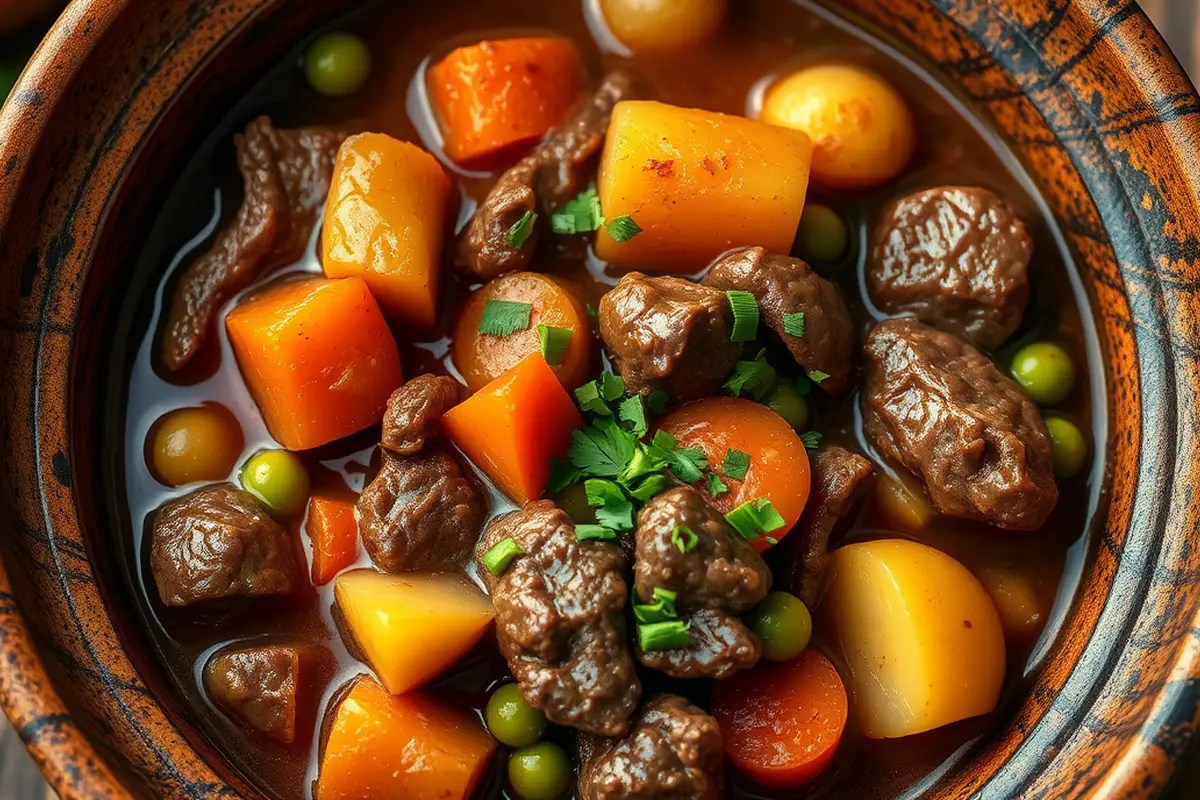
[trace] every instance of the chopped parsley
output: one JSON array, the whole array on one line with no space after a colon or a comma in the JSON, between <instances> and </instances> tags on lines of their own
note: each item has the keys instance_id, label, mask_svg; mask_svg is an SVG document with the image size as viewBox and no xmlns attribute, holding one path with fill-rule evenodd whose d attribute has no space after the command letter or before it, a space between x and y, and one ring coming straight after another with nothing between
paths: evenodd
<instances>
[{"instance_id":1,"label":"chopped parsley","mask_svg":"<svg viewBox=\"0 0 1200 800\"><path fill-rule=\"evenodd\" d=\"M618 407L618 419L632 424L632 433L640 440L648 431L648 424L645 406L641 395L633 395L621 401Z\"/></svg>"},{"instance_id":2,"label":"chopped parsley","mask_svg":"<svg viewBox=\"0 0 1200 800\"><path fill-rule=\"evenodd\" d=\"M822 433L815 431L806 431L799 436L806 449L815 450L819 448L822 437Z\"/></svg>"},{"instance_id":3,"label":"chopped parsley","mask_svg":"<svg viewBox=\"0 0 1200 800\"><path fill-rule=\"evenodd\" d=\"M805 335L805 315L802 311L797 313L787 313L783 314L783 329L785 334L802 339Z\"/></svg>"},{"instance_id":4,"label":"chopped parsley","mask_svg":"<svg viewBox=\"0 0 1200 800\"><path fill-rule=\"evenodd\" d=\"M506 337L529 328L532 308L530 304L521 302L491 299L486 302L479 328L480 334L501 337Z\"/></svg>"},{"instance_id":5,"label":"chopped parsley","mask_svg":"<svg viewBox=\"0 0 1200 800\"><path fill-rule=\"evenodd\" d=\"M624 243L630 241L644 230L633 220L632 216L625 215L616 218L607 223L606 229L610 236L618 243Z\"/></svg>"},{"instance_id":6,"label":"chopped parsley","mask_svg":"<svg viewBox=\"0 0 1200 800\"><path fill-rule=\"evenodd\" d=\"M721 472L727 477L736 480L744 480L750 463L750 455L744 452L733 448L727 450L725 458L721 466Z\"/></svg>"},{"instance_id":7,"label":"chopped parsley","mask_svg":"<svg viewBox=\"0 0 1200 800\"><path fill-rule=\"evenodd\" d=\"M538 214L531 210L527 210L518 221L511 226L507 232L507 239L509 243L513 248L518 249L522 248L534 231L536 222L538 218Z\"/></svg>"},{"instance_id":8,"label":"chopped parsley","mask_svg":"<svg viewBox=\"0 0 1200 800\"><path fill-rule=\"evenodd\" d=\"M498 577L503 574L515 559L526 553L512 538L504 538L488 550L483 557L483 565L492 575Z\"/></svg>"},{"instance_id":9,"label":"chopped parsley","mask_svg":"<svg viewBox=\"0 0 1200 800\"><path fill-rule=\"evenodd\" d=\"M679 448L677 439L664 431L656 432L648 448L649 453L666 463L674 475L684 483L695 483L703 477L702 470L708 466L702 449L698 447Z\"/></svg>"},{"instance_id":10,"label":"chopped parsley","mask_svg":"<svg viewBox=\"0 0 1200 800\"><path fill-rule=\"evenodd\" d=\"M752 540L783 527L787 523L774 507L769 498L764 497L744 503L731 511L725 516L727 522L747 540Z\"/></svg>"},{"instance_id":11,"label":"chopped parsley","mask_svg":"<svg viewBox=\"0 0 1200 800\"><path fill-rule=\"evenodd\" d=\"M671 536L671 542L680 552L685 554L692 551L697 546L699 539L698 535L687 526L677 525L673 530Z\"/></svg>"},{"instance_id":12,"label":"chopped parsley","mask_svg":"<svg viewBox=\"0 0 1200 800\"><path fill-rule=\"evenodd\" d=\"M584 475L591 477L614 478L619 476L632 459L637 448L637 440L611 419L600 419L581 430L572 432L572 442L567 455L569 461Z\"/></svg>"},{"instance_id":13,"label":"chopped parsley","mask_svg":"<svg viewBox=\"0 0 1200 800\"><path fill-rule=\"evenodd\" d=\"M536 328L541 353L548 364L554 366L560 365L570 344L573 333L571 329L548 326L543 324L538 324Z\"/></svg>"},{"instance_id":14,"label":"chopped parsley","mask_svg":"<svg viewBox=\"0 0 1200 800\"><path fill-rule=\"evenodd\" d=\"M733 396L740 396L744 393L748 394L757 400L761 400L772 388L777 378L777 371L766 361L765 350L760 350L753 361L737 361L734 371L722 386Z\"/></svg>"},{"instance_id":15,"label":"chopped parsley","mask_svg":"<svg viewBox=\"0 0 1200 800\"><path fill-rule=\"evenodd\" d=\"M729 487L724 482L716 472L710 472L707 476L707 485L710 495L715 498L729 491Z\"/></svg>"},{"instance_id":16,"label":"chopped parsley","mask_svg":"<svg viewBox=\"0 0 1200 800\"><path fill-rule=\"evenodd\" d=\"M617 539L617 533L601 525L595 524L578 524L575 526L576 542L583 542L593 540L609 541Z\"/></svg>"},{"instance_id":17,"label":"chopped parsley","mask_svg":"<svg viewBox=\"0 0 1200 800\"><path fill-rule=\"evenodd\" d=\"M726 296L733 315L733 327L730 338L734 342L746 342L753 341L757 336L759 320L759 310L756 298L749 292L741 290L727 290Z\"/></svg>"},{"instance_id":18,"label":"chopped parsley","mask_svg":"<svg viewBox=\"0 0 1200 800\"><path fill-rule=\"evenodd\" d=\"M615 531L628 531L633 529L634 506L620 485L613 481L598 479L590 479L585 482L585 488L589 505L596 508L596 519L599 524Z\"/></svg>"},{"instance_id":19,"label":"chopped parsley","mask_svg":"<svg viewBox=\"0 0 1200 800\"><path fill-rule=\"evenodd\" d=\"M660 472L646 477L636 486L630 489L630 493L634 498L643 503L648 502L649 500L669 487L670 482L666 475Z\"/></svg>"},{"instance_id":20,"label":"chopped parsley","mask_svg":"<svg viewBox=\"0 0 1200 800\"><path fill-rule=\"evenodd\" d=\"M819 384L830 377L830 374L824 372L819 370L809 370L807 373L808 378L813 382Z\"/></svg>"},{"instance_id":21,"label":"chopped parsley","mask_svg":"<svg viewBox=\"0 0 1200 800\"><path fill-rule=\"evenodd\" d=\"M596 189L590 187L565 204L562 210L551 216L551 228L556 235L573 235L593 232L605 227L611 237L619 243L628 242L643 231L630 215L624 215L608 221L603 214Z\"/></svg>"},{"instance_id":22,"label":"chopped parsley","mask_svg":"<svg viewBox=\"0 0 1200 800\"><path fill-rule=\"evenodd\" d=\"M581 409L601 416L612 416L613 412L609 404L618 399L625 393L625 387L622 379L610 372L605 372L600 379L594 380L584 384L575 390L576 399Z\"/></svg>"}]
</instances>

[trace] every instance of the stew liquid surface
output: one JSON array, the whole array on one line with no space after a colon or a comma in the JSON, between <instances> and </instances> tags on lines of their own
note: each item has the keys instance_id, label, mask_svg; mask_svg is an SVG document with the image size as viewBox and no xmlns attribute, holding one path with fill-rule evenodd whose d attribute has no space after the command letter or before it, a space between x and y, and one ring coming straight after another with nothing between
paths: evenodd
<instances>
[{"instance_id":1,"label":"stew liquid surface","mask_svg":"<svg viewBox=\"0 0 1200 800\"><path fill-rule=\"evenodd\" d=\"M672 105L753 116L772 78L809 63L834 62L866 66L890 80L910 104L918 127L917 155L899 179L867 192L831 193L810 185L809 201L837 208L849 225L852 246L840 263L819 271L843 290L860 344L874 323L885 318L867 296L869 226L892 200L924 188L948 185L983 186L1013 204L1033 235L1032 292L1022 325L993 356L1004 365L1018 348L1051 332L1076 363L1080 378L1070 400L1058 407L1095 442L1103 442L1103 404L1092 323L1068 254L1025 175L1001 142L920 64L886 41L808 4L777 0L734 1L722 32L706 44L669 57L625 56L604 32L593 8L535 0L443 0L439 3L400 4L330 22L363 36L375 59L368 89L350 101L319 99L290 59L252 88L213 132L192 162L179 173L134 274L113 371L128 389L112 412L124 446L112 449L118 544L144 631L185 721L264 796L293 799L313 797L325 715L351 678L370 671L345 645L334 610L333 583L242 604L167 609L159 599L150 570L148 545L155 509L195 487L167 488L150 473L148 443L155 422L170 410L216 403L235 415L245 438L239 465L259 450L276 446L241 376L223 325L194 364L174 375L162 366L157 348L177 273L204 251L237 209L242 192L230 142L254 116L268 113L278 126L326 125L351 132L378 131L438 153L438 137L424 88L425 68L456 46L519 33L554 32L575 42L594 81L615 67L629 67L646 85L648 95ZM975 572L1000 567L1027 576L1045 613L1038 634L1006 640L1008 669L1003 696L996 712L904 739L866 739L851 721L832 765L817 781L796 791L754 789L729 770L729 797L896 797L916 794L1000 727L1025 693L1069 606L1101 495L1103 452L1093 452L1089 471L1061 484L1059 500L1048 520L1035 534L1001 530L986 524L937 516L918 533L899 527L868 498L835 544L890 538L916 539L947 553ZM318 668L303 674L296 741L286 746L238 725L211 703L203 688L202 669L211 655L229 643L311 642L319 647ZM393 328L406 380L426 372L459 376L451 356L453 321L474 285L447 267L436 329ZM379 468L379 426L301 454L316 490L361 492ZM490 691L507 679L508 670L491 634L460 664L434 682L431 691L449 703L481 715ZM814 391L810 427L823 435L822 443L842 445L882 465L863 433L860 391L836 399ZM596 305L621 276L583 248L561 247L533 268L575 282L587 304ZM465 171L440 156L461 195L457 225L461 229L497 178L496 173ZM643 669L644 698L668 689L707 709L712 681L677 681ZM267 276L239 298L294 275L320 272L318 225L301 260ZM496 757L474 796L505 797L504 758ZM821 615L815 612L814 645L841 667ZM484 477L494 516L516 507ZM573 753L573 731L552 727L549 737ZM298 518L290 528L311 558L311 544ZM594 344L592 378L605 366ZM782 555L767 551L766 562L778 572ZM361 549L356 567L373 566Z\"/></svg>"}]
</instances>

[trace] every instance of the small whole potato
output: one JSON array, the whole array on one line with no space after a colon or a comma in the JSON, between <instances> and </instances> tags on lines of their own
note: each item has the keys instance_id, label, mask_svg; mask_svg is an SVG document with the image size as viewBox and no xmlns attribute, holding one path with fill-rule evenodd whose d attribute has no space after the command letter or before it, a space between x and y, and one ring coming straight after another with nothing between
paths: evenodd
<instances>
[{"instance_id":1,"label":"small whole potato","mask_svg":"<svg viewBox=\"0 0 1200 800\"><path fill-rule=\"evenodd\" d=\"M635 52L666 52L684 49L700 43L712 36L723 23L728 8L728 0L601 0L601 9L605 21L613 35L623 44Z\"/></svg>"},{"instance_id":2,"label":"small whole potato","mask_svg":"<svg viewBox=\"0 0 1200 800\"><path fill-rule=\"evenodd\" d=\"M847 65L821 65L802 69L783 78L767 91L761 115L762 119L772 124L804 131L812 139L814 147L812 177L818 184L831 189L852 190L872 188L897 177L912 159L916 144L915 122L905 100L888 81L865 69Z\"/></svg>"}]
</instances>

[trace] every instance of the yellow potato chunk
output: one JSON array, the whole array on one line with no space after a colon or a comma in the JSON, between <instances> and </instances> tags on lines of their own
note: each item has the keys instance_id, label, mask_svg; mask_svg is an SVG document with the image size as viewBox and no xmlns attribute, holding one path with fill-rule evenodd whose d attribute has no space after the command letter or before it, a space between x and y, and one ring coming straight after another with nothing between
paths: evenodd
<instances>
[{"instance_id":1,"label":"yellow potato chunk","mask_svg":"<svg viewBox=\"0 0 1200 800\"><path fill-rule=\"evenodd\" d=\"M964 566L938 550L907 540L884 540L849 545L833 552L831 574L824 602L849 672L849 683L861 727L868 738L883 739L914 735L994 710L1005 675L1005 644L999 616L986 591Z\"/></svg>"},{"instance_id":2,"label":"yellow potato chunk","mask_svg":"<svg viewBox=\"0 0 1200 800\"><path fill-rule=\"evenodd\" d=\"M904 99L890 83L866 69L846 65L822 65L802 69L782 79L767 92L761 114L763 121L808 133L813 143L812 176L814 182L828 188L850 190L871 188L897 177L910 162L916 147L916 126L910 110Z\"/></svg>"},{"instance_id":3,"label":"yellow potato chunk","mask_svg":"<svg viewBox=\"0 0 1200 800\"><path fill-rule=\"evenodd\" d=\"M348 138L341 147L335 164L322 235L324 271L329 278L363 277L383 312L393 319L421 327L436 324L443 248L451 203L452 184L435 158L417 146L382 134L366 133Z\"/></svg>"},{"instance_id":4,"label":"yellow potato chunk","mask_svg":"<svg viewBox=\"0 0 1200 800\"><path fill-rule=\"evenodd\" d=\"M680 50L699 44L713 35L721 25L727 12L728 0L601 0L601 9L608 28L619 41L634 52L663 52Z\"/></svg>"},{"instance_id":5,"label":"yellow potato chunk","mask_svg":"<svg viewBox=\"0 0 1200 800\"><path fill-rule=\"evenodd\" d=\"M400 694L422 685L440 674L467 654L488 630L494 616L491 603L481 591L456 575L393 575L367 570L357 570L340 575L335 582L335 598L349 628L383 685L394 694Z\"/></svg>"},{"instance_id":6,"label":"yellow potato chunk","mask_svg":"<svg viewBox=\"0 0 1200 800\"><path fill-rule=\"evenodd\" d=\"M791 249L806 198L812 145L804 134L744 118L644 101L625 101L615 107L598 175L598 189L603 211L610 225L619 217L630 216L643 231L627 241L618 243L606 229L597 234L596 255L619 266L666 272L694 272L706 266L719 255L735 247L759 245L774 253L787 253Z\"/></svg>"}]
</instances>

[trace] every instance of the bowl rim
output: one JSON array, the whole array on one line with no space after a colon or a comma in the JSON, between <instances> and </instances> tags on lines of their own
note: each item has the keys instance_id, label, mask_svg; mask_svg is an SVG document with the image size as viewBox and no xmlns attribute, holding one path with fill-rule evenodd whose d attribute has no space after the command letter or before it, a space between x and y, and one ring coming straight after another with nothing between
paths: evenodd
<instances>
[{"instance_id":1,"label":"bowl rim","mask_svg":"<svg viewBox=\"0 0 1200 800\"><path fill-rule=\"evenodd\" d=\"M4 560L0 557L0 655L21 668L0 671L0 703L55 789L64 797L129 796L127 786L107 762L107 753L75 726L44 665L15 598ZM25 155L42 141L57 106L110 29L137 0L74 0L41 44L0 113L0 232L12 217L31 162ZM1134 722L1127 746L1101 777L1099 786L1109 795L1147 796L1161 790L1173 776L1172 764L1159 764L1163 741L1171 741L1174 758L1192 748L1200 715L1200 632L1196 628L1168 642L1176 656L1161 674L1150 676L1150 713ZM1200 100L1184 70L1141 9L1131 0L1112 8L1102 0L1066 0L1053 10L1060 22L1072 13L1091 19L1092 48L1109 43L1116 34L1139 39L1158 54L1143 74L1130 62L1126 70L1140 78L1145 115L1144 129L1160 131L1178 166L1197 163L1181 151L1200 138ZM1200 446L1193 437L1196 412L1181 405L1195 393L1167 398L1177 404L1170 421L1180 439L1172 447L1174 466L1200 454ZM1200 283L1200 263L1193 248L1179 256L1183 266L1146 262L1156 280ZM956 7L957 0L923 0L975 33L997 20ZM1194 170L1180 177L1191 190L1192 214L1181 223L1194 238L1200 229L1200 180ZM1181 296L1157 312L1173 336L1187 320L1165 320L1167 313L1195 312L1200 302ZM54 476L63 470L62 463L35 451L34 467L41 476ZM1187 544L1200 542L1195 518L1188 513L1174 532ZM278 0L249 1L236 9L250 19ZM1193 383L1180 366L1172 365L1176 393ZM1186 368L1190 342L1184 341L1170 355ZM235 792L202 763L193 772ZM1101 219L1107 225L1123 212L1119 205L1103 209ZM46 319L34 333L40 345L44 334L55 333ZM49 504L47 484L38 483L38 503ZM1017 73L1021 65L1018 53L1004 68ZM1105 698L1094 694L1079 698L1080 703L1100 702ZM1179 101L1164 106L1155 99L1167 94ZM921 0L904 0L897 7L909 6ZM1177 285L1169 290L1189 291L1190 286ZM54 728L54 736L42 736L46 727ZM991 785L972 787L982 794ZM64 487L70 496L70 474ZM1036 50L1041 43L1024 42ZM1145 322L1133 317L1131 326Z\"/></svg>"}]
</instances>

